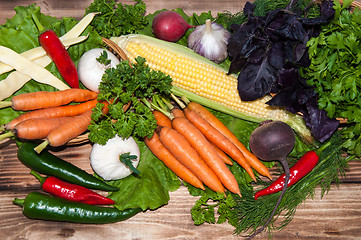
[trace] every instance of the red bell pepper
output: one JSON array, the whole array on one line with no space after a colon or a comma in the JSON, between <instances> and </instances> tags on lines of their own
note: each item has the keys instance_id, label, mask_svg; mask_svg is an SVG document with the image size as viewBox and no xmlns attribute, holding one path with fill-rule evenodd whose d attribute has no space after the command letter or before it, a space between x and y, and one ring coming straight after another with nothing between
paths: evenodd
<instances>
[{"instance_id":1,"label":"red bell pepper","mask_svg":"<svg viewBox=\"0 0 361 240\"><path fill-rule=\"evenodd\" d=\"M309 151L300 158L290 169L290 178L288 183L288 187L291 186L297 182L306 175L318 164L319 158L319 157L315 151ZM255 193L255 196L254 196L256 200L261 196L272 194L278 192L282 190L285 182L285 174L283 174L273 182L270 186Z\"/></svg>"},{"instance_id":2,"label":"red bell pepper","mask_svg":"<svg viewBox=\"0 0 361 240\"><path fill-rule=\"evenodd\" d=\"M70 87L75 88L79 88L79 82L77 69L74 63L65 47L62 43L59 38L53 30L45 30L44 28L33 13L33 18L38 28L41 33L39 36L39 42L50 58L52 59L64 80L68 83Z\"/></svg>"},{"instance_id":3,"label":"red bell pepper","mask_svg":"<svg viewBox=\"0 0 361 240\"><path fill-rule=\"evenodd\" d=\"M115 203L112 199L107 198L91 190L81 186L74 184L69 183L52 176L47 177L43 177L33 170L31 170L31 174L35 176L40 182L43 190L55 196L72 201L85 203L93 205L111 205Z\"/></svg>"}]
</instances>

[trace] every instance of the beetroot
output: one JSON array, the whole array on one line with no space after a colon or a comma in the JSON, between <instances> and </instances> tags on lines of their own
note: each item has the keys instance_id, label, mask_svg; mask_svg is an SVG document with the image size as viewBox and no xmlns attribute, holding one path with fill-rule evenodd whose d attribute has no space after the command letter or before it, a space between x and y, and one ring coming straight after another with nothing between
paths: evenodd
<instances>
[{"instance_id":1,"label":"beetroot","mask_svg":"<svg viewBox=\"0 0 361 240\"><path fill-rule=\"evenodd\" d=\"M194 26L189 25L179 13L173 11L167 10L166 10L157 14L153 20L152 25L152 29L153 33L156 38L171 42L175 42L182 38L188 29L194 27Z\"/></svg>"},{"instance_id":2,"label":"beetroot","mask_svg":"<svg viewBox=\"0 0 361 240\"><path fill-rule=\"evenodd\" d=\"M263 124L257 128L253 131L250 137L249 145L252 152L259 158L264 161L279 161L281 164L285 172L285 180L283 188L278 200L272 212L270 217L265 224L251 235L250 235L248 239L252 238L263 230L269 224L273 217L282 199L287 188L290 177L290 171L289 166L287 161L287 157L294 147L295 143L295 135L292 128L287 124L283 122L279 121L271 121Z\"/></svg>"}]
</instances>

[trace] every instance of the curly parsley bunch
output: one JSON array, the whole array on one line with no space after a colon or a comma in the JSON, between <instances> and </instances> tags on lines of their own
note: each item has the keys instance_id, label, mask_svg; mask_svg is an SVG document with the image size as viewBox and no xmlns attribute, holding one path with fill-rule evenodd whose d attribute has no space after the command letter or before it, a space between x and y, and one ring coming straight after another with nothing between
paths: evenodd
<instances>
[{"instance_id":1,"label":"curly parsley bunch","mask_svg":"<svg viewBox=\"0 0 361 240\"><path fill-rule=\"evenodd\" d=\"M146 6L142 0L135 0L135 5L130 5L119 3L118 4L113 0L94 0L89 6L86 10L86 14L93 12L97 13L91 24L94 28L102 37L109 38L113 36L118 36L137 32L137 31L142 29L149 23L145 16L146 10Z\"/></svg>"},{"instance_id":2,"label":"curly parsley bunch","mask_svg":"<svg viewBox=\"0 0 361 240\"><path fill-rule=\"evenodd\" d=\"M156 121L150 108L142 102L148 100L158 95L170 95L172 78L160 71L151 70L146 64L145 58L140 57L136 57L136 64L130 65L128 61L123 61L114 68L107 69L99 86L98 102L107 102L109 111L107 114L103 113L104 104L100 103L93 109L92 122L89 128L90 133L89 138L93 143L105 144L107 140L117 135L123 138L133 137L141 139L148 136L152 136L157 126ZM126 105L130 105L125 111L122 107Z\"/></svg>"}]
</instances>

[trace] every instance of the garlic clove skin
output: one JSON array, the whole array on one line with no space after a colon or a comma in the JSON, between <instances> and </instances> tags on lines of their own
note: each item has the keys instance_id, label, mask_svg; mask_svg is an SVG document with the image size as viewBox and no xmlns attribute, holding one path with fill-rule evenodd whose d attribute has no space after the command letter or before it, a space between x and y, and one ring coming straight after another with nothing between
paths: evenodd
<instances>
[{"instance_id":1,"label":"garlic clove skin","mask_svg":"<svg viewBox=\"0 0 361 240\"><path fill-rule=\"evenodd\" d=\"M207 19L205 24L199 26L189 35L188 40L188 47L195 52L208 59L216 63L220 63L224 61L228 56L227 47L228 41L232 34L222 26L216 23L212 23L210 19Z\"/></svg>"},{"instance_id":2,"label":"garlic clove skin","mask_svg":"<svg viewBox=\"0 0 361 240\"><path fill-rule=\"evenodd\" d=\"M140 151L138 146L135 140L131 137L127 139L123 139L117 135L115 138L109 139L105 145L95 144L93 146L90 155L90 160L91 166L95 173L97 174L105 180L118 180L126 177L132 174L132 170L130 168L120 161L120 155L127 153L131 155L135 155L138 157L131 162L135 168L138 166L140 157Z\"/></svg>"},{"instance_id":3,"label":"garlic clove skin","mask_svg":"<svg viewBox=\"0 0 361 240\"><path fill-rule=\"evenodd\" d=\"M100 48L96 48L88 51L83 54L79 61L77 69L78 71L79 79L86 88L90 90L95 92L99 92L99 85L101 81L103 75L106 69L116 67L120 62L118 58L114 54L107 50ZM108 59L111 60L110 64L106 66L100 63L97 59L103 51L107 52Z\"/></svg>"}]
</instances>

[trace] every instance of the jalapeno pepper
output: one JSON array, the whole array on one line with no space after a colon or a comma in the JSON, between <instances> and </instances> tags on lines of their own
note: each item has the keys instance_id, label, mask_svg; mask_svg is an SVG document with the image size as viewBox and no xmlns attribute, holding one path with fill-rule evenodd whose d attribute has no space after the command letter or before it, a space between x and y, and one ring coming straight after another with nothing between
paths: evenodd
<instances>
[{"instance_id":1,"label":"jalapeno pepper","mask_svg":"<svg viewBox=\"0 0 361 240\"><path fill-rule=\"evenodd\" d=\"M40 44L46 52L48 56L52 59L64 80L68 83L70 87L75 88L79 88L79 82L77 69L74 63L65 47L60 40L56 33L52 30L45 30L35 15L33 14L33 18L38 28L41 33L39 36L39 42Z\"/></svg>"},{"instance_id":2,"label":"jalapeno pepper","mask_svg":"<svg viewBox=\"0 0 361 240\"><path fill-rule=\"evenodd\" d=\"M112 199L103 196L91 190L78 185L69 183L57 178L53 176L43 177L39 174L33 170L31 170L31 174L37 178L40 182L43 190L55 196L66 199L72 201L80 202L95 205L111 205L115 203Z\"/></svg>"},{"instance_id":3,"label":"jalapeno pepper","mask_svg":"<svg viewBox=\"0 0 361 240\"><path fill-rule=\"evenodd\" d=\"M26 142L22 143L18 150L17 155L19 160L26 166L35 171L39 173L56 177L64 181L82 186L87 188L92 189L107 191L118 191L119 189L106 183L74 165L69 162L65 161L58 157L44 150L39 154L33 149L38 145L33 142Z\"/></svg>"},{"instance_id":4,"label":"jalapeno pepper","mask_svg":"<svg viewBox=\"0 0 361 240\"><path fill-rule=\"evenodd\" d=\"M314 151L309 151L300 158L290 169L290 178L288 182L288 187L291 186L297 182L311 171L317 164L319 160L319 158L318 154ZM255 198L256 200L261 196L272 194L278 192L282 190L285 182L285 174L283 174L273 182L270 186L255 193Z\"/></svg>"},{"instance_id":5,"label":"jalapeno pepper","mask_svg":"<svg viewBox=\"0 0 361 240\"><path fill-rule=\"evenodd\" d=\"M15 198L13 202L14 204L22 206L24 215L29 218L36 219L77 223L100 224L117 222L125 220L135 215L142 210L139 208L135 208L127 209L122 211L112 207L104 207L91 205L83 203L69 201L61 198L42 194L38 192L32 192L27 195L25 199L19 199Z\"/></svg>"}]
</instances>

